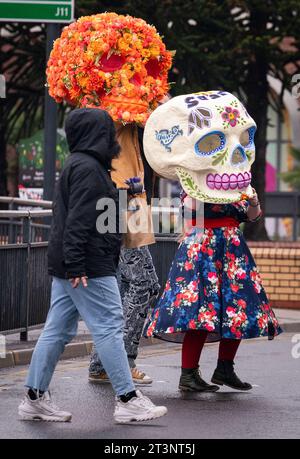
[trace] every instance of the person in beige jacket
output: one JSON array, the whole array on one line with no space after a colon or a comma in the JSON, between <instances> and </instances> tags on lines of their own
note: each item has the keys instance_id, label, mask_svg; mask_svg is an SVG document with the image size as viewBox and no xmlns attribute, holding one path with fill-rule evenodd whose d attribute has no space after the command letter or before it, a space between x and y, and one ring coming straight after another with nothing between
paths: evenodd
<instances>
[{"instance_id":1,"label":"person in beige jacket","mask_svg":"<svg viewBox=\"0 0 300 459\"><path fill-rule=\"evenodd\" d=\"M142 141L143 135L143 129L133 124L116 124L117 139L121 147L121 152L118 158L113 160L111 176L118 189L127 189L130 197L129 186L127 182L131 177L139 178L143 188L138 195L130 196L136 200L129 202L128 209L141 207L149 212L149 227L145 231L132 233L127 229L124 239L119 262L119 285L122 298L125 323L124 328L124 343L135 384L150 384L152 379L136 367L135 361L137 357L139 344L148 310L154 303L159 293L160 287L148 245L155 242L150 222L151 218L150 209L146 204L150 204L153 191L154 175L152 170L144 157ZM89 381L95 383L108 383L109 380L94 346L92 353L89 369ZM137 200L139 204L138 206L131 206ZM128 213L130 219L130 209Z\"/></svg>"}]
</instances>

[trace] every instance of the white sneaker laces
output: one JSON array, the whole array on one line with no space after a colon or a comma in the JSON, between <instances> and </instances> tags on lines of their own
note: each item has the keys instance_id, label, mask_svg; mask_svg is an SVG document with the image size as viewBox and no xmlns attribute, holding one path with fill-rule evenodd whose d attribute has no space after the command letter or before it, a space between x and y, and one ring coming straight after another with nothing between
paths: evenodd
<instances>
[{"instance_id":1,"label":"white sneaker laces","mask_svg":"<svg viewBox=\"0 0 300 459\"><path fill-rule=\"evenodd\" d=\"M52 400L50 392L46 392L43 396L42 399L50 408L56 411L60 411L59 407L56 405L55 404Z\"/></svg>"},{"instance_id":2,"label":"white sneaker laces","mask_svg":"<svg viewBox=\"0 0 300 459\"><path fill-rule=\"evenodd\" d=\"M150 399L146 396L141 393L140 391L136 391L138 398L138 399L143 406L148 407L153 407L154 405Z\"/></svg>"}]
</instances>

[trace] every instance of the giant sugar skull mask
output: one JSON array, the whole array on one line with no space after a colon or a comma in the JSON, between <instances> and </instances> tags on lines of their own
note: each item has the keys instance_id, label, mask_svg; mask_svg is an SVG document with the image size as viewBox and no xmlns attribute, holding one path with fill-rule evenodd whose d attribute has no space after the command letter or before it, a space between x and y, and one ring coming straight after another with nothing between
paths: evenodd
<instances>
[{"instance_id":1,"label":"giant sugar skull mask","mask_svg":"<svg viewBox=\"0 0 300 459\"><path fill-rule=\"evenodd\" d=\"M97 107L107 110L115 121L144 123L153 109L157 107L158 101L168 92L168 71L171 67L172 53L167 50L161 38L154 27L149 25L142 19L110 13L104 13L91 16L82 17L75 22L64 28L60 38L56 40L48 62L47 71L47 78L50 94L58 102L65 101L73 106L82 107Z\"/></svg>"},{"instance_id":2,"label":"giant sugar skull mask","mask_svg":"<svg viewBox=\"0 0 300 459\"><path fill-rule=\"evenodd\" d=\"M146 124L144 136L144 142L145 154L150 165L159 174L170 179L179 179L184 190L191 196L204 202L219 203L228 203L238 201L241 197L241 193L252 196L251 177L250 169L255 157L254 137L256 125L240 101L230 93L222 91L209 91L175 97L155 110L151 115Z\"/></svg>"}]
</instances>

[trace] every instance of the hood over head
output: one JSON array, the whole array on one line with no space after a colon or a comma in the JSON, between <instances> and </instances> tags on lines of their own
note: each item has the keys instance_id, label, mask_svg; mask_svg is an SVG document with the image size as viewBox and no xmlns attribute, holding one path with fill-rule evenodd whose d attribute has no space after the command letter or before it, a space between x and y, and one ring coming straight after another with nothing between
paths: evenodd
<instances>
[{"instance_id":1,"label":"hood over head","mask_svg":"<svg viewBox=\"0 0 300 459\"><path fill-rule=\"evenodd\" d=\"M85 153L93 156L107 169L111 169L111 161L118 156L121 148L116 140L116 133L113 121L109 114L104 110L92 108L80 108L72 111L68 116L66 120L65 127L66 135L69 147L70 153Z\"/></svg>"}]
</instances>

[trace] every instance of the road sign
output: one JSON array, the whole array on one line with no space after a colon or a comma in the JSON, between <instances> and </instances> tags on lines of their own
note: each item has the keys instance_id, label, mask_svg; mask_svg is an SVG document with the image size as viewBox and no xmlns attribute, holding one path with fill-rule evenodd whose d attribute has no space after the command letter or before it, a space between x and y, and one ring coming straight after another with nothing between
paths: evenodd
<instances>
[{"instance_id":1,"label":"road sign","mask_svg":"<svg viewBox=\"0 0 300 459\"><path fill-rule=\"evenodd\" d=\"M0 21L13 22L35 22L42 23L47 22L60 23L67 23L74 20L74 0L14 0L6 1L0 0Z\"/></svg>"}]
</instances>

